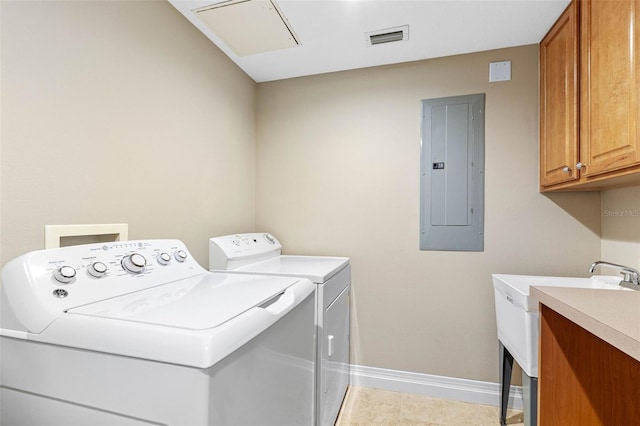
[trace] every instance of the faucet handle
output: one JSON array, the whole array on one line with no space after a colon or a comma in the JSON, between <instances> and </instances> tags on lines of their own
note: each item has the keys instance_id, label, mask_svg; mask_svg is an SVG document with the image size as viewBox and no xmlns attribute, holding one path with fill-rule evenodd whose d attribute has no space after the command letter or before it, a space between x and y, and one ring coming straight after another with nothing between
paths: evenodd
<instances>
[{"instance_id":1,"label":"faucet handle","mask_svg":"<svg viewBox=\"0 0 640 426\"><path fill-rule=\"evenodd\" d=\"M623 285L623 283L632 284L637 286L640 285L640 272L630 267L604 261L595 261L589 269L590 274L594 272L596 267L600 265L604 266L613 267L618 269L623 278L620 284Z\"/></svg>"},{"instance_id":2,"label":"faucet handle","mask_svg":"<svg viewBox=\"0 0 640 426\"><path fill-rule=\"evenodd\" d=\"M638 272L634 270L624 270L619 273L621 273L623 277L623 281L629 283L633 284L638 285L640 284L640 278Z\"/></svg>"}]
</instances>

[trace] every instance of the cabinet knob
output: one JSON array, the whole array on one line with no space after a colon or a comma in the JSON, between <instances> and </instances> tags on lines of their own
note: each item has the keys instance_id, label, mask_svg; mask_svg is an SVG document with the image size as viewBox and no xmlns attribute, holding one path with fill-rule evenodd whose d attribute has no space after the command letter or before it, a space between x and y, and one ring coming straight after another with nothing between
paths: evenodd
<instances>
[{"instance_id":1,"label":"cabinet knob","mask_svg":"<svg viewBox=\"0 0 640 426\"><path fill-rule=\"evenodd\" d=\"M571 172L571 168L568 168L570 167L565 165L562 170L562 171L566 173L570 173Z\"/></svg>"},{"instance_id":2,"label":"cabinet knob","mask_svg":"<svg viewBox=\"0 0 640 426\"><path fill-rule=\"evenodd\" d=\"M580 162L579 161L576 165L576 169L579 170L584 169L582 168L586 168L586 165Z\"/></svg>"}]
</instances>

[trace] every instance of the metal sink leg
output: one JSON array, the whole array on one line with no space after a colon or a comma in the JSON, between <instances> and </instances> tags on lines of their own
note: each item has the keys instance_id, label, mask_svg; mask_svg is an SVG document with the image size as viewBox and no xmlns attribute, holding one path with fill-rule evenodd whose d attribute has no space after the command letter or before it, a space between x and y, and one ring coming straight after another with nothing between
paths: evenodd
<instances>
[{"instance_id":1,"label":"metal sink leg","mask_svg":"<svg viewBox=\"0 0 640 426\"><path fill-rule=\"evenodd\" d=\"M523 395L524 409L524 422L525 426L537 426L537 393L538 377L530 377L522 370Z\"/></svg>"},{"instance_id":2,"label":"metal sink leg","mask_svg":"<svg viewBox=\"0 0 640 426\"><path fill-rule=\"evenodd\" d=\"M513 364L513 357L499 340L499 354L500 376L500 425L506 425L506 416L509 397Z\"/></svg>"}]
</instances>

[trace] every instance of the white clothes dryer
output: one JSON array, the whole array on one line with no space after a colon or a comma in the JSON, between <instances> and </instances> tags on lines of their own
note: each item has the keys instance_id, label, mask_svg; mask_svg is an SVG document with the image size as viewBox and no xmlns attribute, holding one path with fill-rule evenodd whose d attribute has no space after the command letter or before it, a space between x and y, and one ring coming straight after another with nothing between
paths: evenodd
<instances>
[{"instance_id":1,"label":"white clothes dryer","mask_svg":"<svg viewBox=\"0 0 640 426\"><path fill-rule=\"evenodd\" d=\"M305 277L317 285L316 296L317 352L316 365L316 424L322 426L335 424L339 412L350 381L350 297L351 271L349 258L343 257L281 255L281 243L270 233L249 233L210 238L209 270L274 276Z\"/></svg>"},{"instance_id":2,"label":"white clothes dryer","mask_svg":"<svg viewBox=\"0 0 640 426\"><path fill-rule=\"evenodd\" d=\"M310 425L314 424L315 336L315 286L308 279L207 272L192 258L184 244L177 240L147 240L92 244L31 252L8 262L2 270L0 293L0 423L4 425L252 425Z\"/></svg>"}]
</instances>

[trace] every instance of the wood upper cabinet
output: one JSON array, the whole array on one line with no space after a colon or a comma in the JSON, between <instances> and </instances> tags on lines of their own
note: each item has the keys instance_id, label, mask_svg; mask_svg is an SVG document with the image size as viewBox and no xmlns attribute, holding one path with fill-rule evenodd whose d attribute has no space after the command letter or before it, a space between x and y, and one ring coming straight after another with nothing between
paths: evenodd
<instances>
[{"instance_id":1,"label":"wood upper cabinet","mask_svg":"<svg viewBox=\"0 0 640 426\"><path fill-rule=\"evenodd\" d=\"M573 2L567 8L540 44L540 183L542 187L576 180L580 177L574 165L578 162L579 147L578 141L578 4Z\"/></svg>"},{"instance_id":2,"label":"wood upper cabinet","mask_svg":"<svg viewBox=\"0 0 640 426\"><path fill-rule=\"evenodd\" d=\"M540 183L542 191L561 189L597 189L605 187L640 184L640 68L640 0L574 0L541 42L540 47Z\"/></svg>"},{"instance_id":3,"label":"wood upper cabinet","mask_svg":"<svg viewBox=\"0 0 640 426\"><path fill-rule=\"evenodd\" d=\"M640 58L640 0L617 0L613 1L593 0L582 2L581 13L581 138L580 160L587 166L582 172L587 177L640 164L640 128L639 124L640 72L638 65Z\"/></svg>"}]
</instances>

